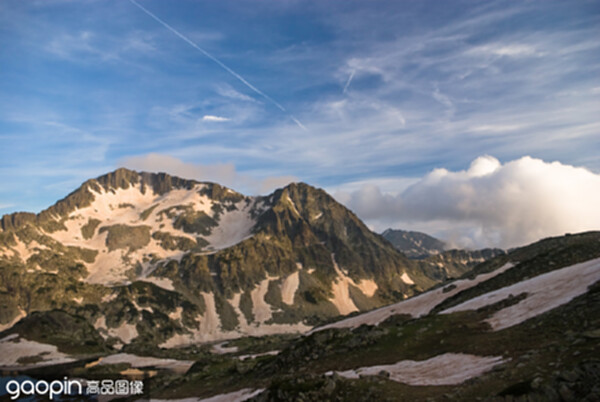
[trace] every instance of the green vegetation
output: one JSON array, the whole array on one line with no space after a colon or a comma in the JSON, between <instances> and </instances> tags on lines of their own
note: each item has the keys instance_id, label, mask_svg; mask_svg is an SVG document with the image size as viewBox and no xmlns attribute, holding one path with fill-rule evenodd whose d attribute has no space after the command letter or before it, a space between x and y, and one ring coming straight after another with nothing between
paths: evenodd
<instances>
[{"instance_id":1,"label":"green vegetation","mask_svg":"<svg viewBox=\"0 0 600 402\"><path fill-rule=\"evenodd\" d=\"M107 352L108 350L103 339L91 325L82 317L76 316L60 310L52 310L41 312L33 312L13 326L6 334L16 333L26 339L57 346L58 350L64 353L73 354L86 354Z\"/></svg>"}]
</instances>

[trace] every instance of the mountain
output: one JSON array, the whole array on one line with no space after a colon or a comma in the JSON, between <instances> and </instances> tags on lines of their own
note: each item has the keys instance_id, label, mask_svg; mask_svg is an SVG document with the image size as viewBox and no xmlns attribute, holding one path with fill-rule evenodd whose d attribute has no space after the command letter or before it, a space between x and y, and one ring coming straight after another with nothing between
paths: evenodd
<instances>
[{"instance_id":1,"label":"mountain","mask_svg":"<svg viewBox=\"0 0 600 402\"><path fill-rule=\"evenodd\" d=\"M420 259L441 253L447 249L447 245L440 240L421 232L413 231L396 230L389 228L382 233L382 236L392 244L397 249L406 255L407 257L415 259Z\"/></svg>"},{"instance_id":2,"label":"mountain","mask_svg":"<svg viewBox=\"0 0 600 402\"><path fill-rule=\"evenodd\" d=\"M477 265L483 262L500 255L505 254L504 250L496 248L489 248L478 250L448 249L447 244L433 237L421 232L388 229L381 234L387 240L398 250L405 254L409 259L418 260L417 264L426 275L436 280L441 281L459 277L470 270Z\"/></svg>"},{"instance_id":3,"label":"mountain","mask_svg":"<svg viewBox=\"0 0 600 402\"><path fill-rule=\"evenodd\" d=\"M106 175L87 181L78 189L39 214L16 213L2 217L0 224L0 330L10 328L23 318L24 325L40 325L42 316L54 323L58 313L65 320L91 326L101 337L98 348L143 349L153 347L171 347L243 336L306 331L314 325L340 316L367 310L409 297L437 283L433 275L426 276L418 265L401 254L380 236L372 232L352 213L323 191L302 183L291 184L267 196L249 197L214 183L203 183L162 174L141 173L120 169ZM82 330L82 341L91 339L88 329Z\"/></svg>"},{"instance_id":4,"label":"mountain","mask_svg":"<svg viewBox=\"0 0 600 402\"><path fill-rule=\"evenodd\" d=\"M600 231L545 239L488 259L457 279L439 282L416 261L408 259L377 234L370 232L354 215L322 191L298 182L264 197L247 197L215 184L181 180L167 176L119 170L89 182L41 214L14 214L4 218L0 239L0 321L5 325L0 336L0 364L4 373L17 372L30 378L143 379L144 398L153 399L286 401L291 400L321 401L510 400L570 401L599 400L600 278ZM14 378L5 373L2 381Z\"/></svg>"},{"instance_id":5,"label":"mountain","mask_svg":"<svg viewBox=\"0 0 600 402\"><path fill-rule=\"evenodd\" d=\"M290 334L240 338L216 344L203 344L171 349L149 349L117 353L106 346L85 319L58 311L33 313L0 336L0 348L4 359L19 347L32 349L43 355L21 357L22 366L32 367L24 372L32 378L79 378L100 379L131 375L144 375L144 396L151 399L221 400L278 401L296 400L315 401L413 401L417 400L450 401L592 401L600 398L598 341L600 337L600 231L546 239L488 260L461 277L402 301L315 327L303 335ZM53 365L46 368L32 364L37 359L49 359ZM83 360L78 353L92 348L95 354ZM76 335L77 342L64 338L65 329Z\"/></svg>"}]
</instances>

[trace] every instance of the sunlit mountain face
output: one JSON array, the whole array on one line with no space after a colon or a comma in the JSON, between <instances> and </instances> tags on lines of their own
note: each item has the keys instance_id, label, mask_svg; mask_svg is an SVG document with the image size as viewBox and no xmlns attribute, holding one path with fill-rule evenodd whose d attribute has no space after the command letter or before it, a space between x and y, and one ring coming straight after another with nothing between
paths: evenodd
<instances>
[{"instance_id":1,"label":"sunlit mountain face","mask_svg":"<svg viewBox=\"0 0 600 402\"><path fill-rule=\"evenodd\" d=\"M0 372L0 400L92 400L253 401L598 400L600 175L598 107L600 92L600 3L466 1L292 2L180 0L34 1L0 1Z\"/></svg>"}]
</instances>

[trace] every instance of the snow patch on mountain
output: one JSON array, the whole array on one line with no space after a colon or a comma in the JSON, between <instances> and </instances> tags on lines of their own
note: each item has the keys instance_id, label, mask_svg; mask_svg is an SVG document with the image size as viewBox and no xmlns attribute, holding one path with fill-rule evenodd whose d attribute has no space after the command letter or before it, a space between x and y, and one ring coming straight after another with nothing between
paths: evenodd
<instances>
[{"instance_id":1,"label":"snow patch on mountain","mask_svg":"<svg viewBox=\"0 0 600 402\"><path fill-rule=\"evenodd\" d=\"M98 331L101 336L106 339L109 337L114 337L120 339L123 344L129 344L132 340L138 336L136 325L131 323L123 322L120 326L115 328L111 328L107 327L106 320L105 316L100 316L94 324L94 328Z\"/></svg>"},{"instance_id":2,"label":"snow patch on mountain","mask_svg":"<svg viewBox=\"0 0 600 402\"><path fill-rule=\"evenodd\" d=\"M282 299L283 303L285 303L289 305L293 305L294 301L294 297L297 290L299 286L299 272L297 271L286 277L281 285L281 291Z\"/></svg>"},{"instance_id":3,"label":"snow patch on mountain","mask_svg":"<svg viewBox=\"0 0 600 402\"><path fill-rule=\"evenodd\" d=\"M401 314L408 314L414 317L418 317L426 314L437 305L446 299L462 291L478 284L502 273L514 266L512 263L508 263L503 266L491 272L479 275L473 279L467 279L454 281L448 286L432 290L403 301L362 314L314 329L312 332L330 328L355 328L363 324L372 325L377 325L391 316ZM452 284L455 288L449 288Z\"/></svg>"},{"instance_id":4,"label":"snow patch on mountain","mask_svg":"<svg viewBox=\"0 0 600 402\"><path fill-rule=\"evenodd\" d=\"M238 347L234 346L230 347L224 346L228 343L226 342L219 342L221 343L214 344L211 349L212 352L218 354L225 354L234 353L238 351Z\"/></svg>"},{"instance_id":5,"label":"snow patch on mountain","mask_svg":"<svg viewBox=\"0 0 600 402\"><path fill-rule=\"evenodd\" d=\"M483 357L465 354L445 353L423 361L404 360L394 364L373 366L338 372L340 376L352 379L357 379L361 376L372 376L377 375L383 371L388 373L391 380L415 386L438 386L459 384L471 378L477 377L490 370L495 366L505 361L502 357L490 356Z\"/></svg>"},{"instance_id":6,"label":"snow patch on mountain","mask_svg":"<svg viewBox=\"0 0 600 402\"><path fill-rule=\"evenodd\" d=\"M272 311L271 307L264 299L265 296L268 290L270 280L277 279L277 278L269 277L261 281L251 292L252 306L252 310L254 317L255 321L259 323L263 323L272 318Z\"/></svg>"},{"instance_id":7,"label":"snow patch on mountain","mask_svg":"<svg viewBox=\"0 0 600 402\"><path fill-rule=\"evenodd\" d=\"M198 316L198 320L201 324L199 329L188 328L188 333L174 335L166 341L159 345L160 347L169 348L177 347L190 344L229 340L243 336L260 336L287 333L302 333L306 332L311 328L303 323L289 324L265 324L271 317L272 307L264 301L264 294L268 288L268 281L279 279L278 278L270 277L261 282L258 287L254 289L256 299L261 305L258 311L258 317L254 312L255 320L249 324L239 306L241 297L241 293L236 293L228 301L233 308L237 316L239 324L235 331L226 331L222 330L219 316L218 316L214 299L214 294L202 292L206 307L205 313Z\"/></svg>"},{"instance_id":8,"label":"snow patch on mountain","mask_svg":"<svg viewBox=\"0 0 600 402\"><path fill-rule=\"evenodd\" d=\"M526 298L515 304L497 312L487 320L494 330L499 330L516 325L528 319L567 303L576 297L587 292L589 286L600 280L600 259L595 259L549 272L479 296L443 311L442 314L468 310L475 310L488 305L494 304L511 296L526 293Z\"/></svg>"},{"instance_id":9,"label":"snow patch on mountain","mask_svg":"<svg viewBox=\"0 0 600 402\"><path fill-rule=\"evenodd\" d=\"M377 289L377 285L372 279L364 279L357 283L348 276L338 265L335 259L335 254L332 254L331 257L337 277L332 284L333 297L329 299L335 306L341 315L346 315L359 310L354 303L349 292L349 284L360 289L362 293L368 297L372 297Z\"/></svg>"},{"instance_id":10,"label":"snow patch on mountain","mask_svg":"<svg viewBox=\"0 0 600 402\"><path fill-rule=\"evenodd\" d=\"M16 334L12 334L0 340L0 367L23 366L18 360L26 358L39 357L40 361L35 363L25 365L28 367L38 367L63 363L74 361L74 359L63 353L58 351L57 347L53 345L45 344L33 341L20 337Z\"/></svg>"},{"instance_id":11,"label":"snow patch on mountain","mask_svg":"<svg viewBox=\"0 0 600 402\"><path fill-rule=\"evenodd\" d=\"M175 289L173 285L173 283L171 279L162 277L154 277L151 276L147 277L143 277L138 279L138 280L151 283L157 286L170 291L174 291Z\"/></svg>"},{"instance_id":12,"label":"snow patch on mountain","mask_svg":"<svg viewBox=\"0 0 600 402\"><path fill-rule=\"evenodd\" d=\"M414 282L406 272L404 272L400 278L403 282L409 285L414 285Z\"/></svg>"},{"instance_id":13,"label":"snow patch on mountain","mask_svg":"<svg viewBox=\"0 0 600 402\"><path fill-rule=\"evenodd\" d=\"M245 199L235 204L233 208L222 208L217 218L214 210L215 202L206 195L201 194L204 184L198 184L189 189L174 189L161 195L155 193L147 185L142 193L142 184L136 184L125 189L121 188L97 191L86 189L95 197L90 206L73 210L62 223L67 229L45 234L67 246L80 247L97 251L98 255L92 263L83 262L88 271L87 282L108 285L122 284L129 280L125 272L140 263L142 268L140 277L144 278L151 274L156 267L151 260L180 260L187 253L178 249L170 250L162 247L160 242L153 238L145 245L135 250L120 249L109 250L107 246L108 231L100 231L104 227L111 227L115 225L136 226L147 226L151 234L158 232L189 239L195 242L197 237L203 238L209 244L205 247L206 253L212 253L234 245L252 236L252 230L257 221L252 217L251 210L258 207L257 203L264 205L264 200L255 198ZM174 227L174 218L167 217L167 212L178 214L187 208L197 213L202 212L209 216L215 216L218 225L212 228L209 235L189 233ZM25 244L17 239L17 245L8 250L25 261L34 253L36 248L45 248L35 241ZM81 230L93 220L100 221L89 238L85 238Z\"/></svg>"},{"instance_id":14,"label":"snow patch on mountain","mask_svg":"<svg viewBox=\"0 0 600 402\"><path fill-rule=\"evenodd\" d=\"M134 368L142 368L149 367L169 370L176 373L183 374L194 364L194 361L181 360L161 358L151 357L143 357L126 353L120 353L103 357L102 357L97 361L97 365L111 365L124 363L128 363Z\"/></svg>"},{"instance_id":15,"label":"snow patch on mountain","mask_svg":"<svg viewBox=\"0 0 600 402\"><path fill-rule=\"evenodd\" d=\"M239 322L238 331L235 336L229 336L229 338L221 338L224 339L228 339L242 335L247 336L259 336L286 333L303 333L307 331L311 328L303 323L289 324L261 324L255 320L253 323L249 323L240 308L241 293L235 293L232 299L228 300L236 313Z\"/></svg>"},{"instance_id":16,"label":"snow patch on mountain","mask_svg":"<svg viewBox=\"0 0 600 402\"><path fill-rule=\"evenodd\" d=\"M221 216L219 220L219 225L213 229L210 235L205 238L209 243L209 247L213 250L219 250L233 246L252 236L252 229L257 222L252 217L250 211L252 207L252 203L246 204L245 200L236 204L237 209L230 211L226 211Z\"/></svg>"},{"instance_id":17,"label":"snow patch on mountain","mask_svg":"<svg viewBox=\"0 0 600 402\"><path fill-rule=\"evenodd\" d=\"M354 312L359 311L350 297L348 286L351 280L339 267L335 259L335 255L332 253L332 259L337 276L337 277L332 284L332 291L334 296L330 300L338 310L341 315L346 315Z\"/></svg>"},{"instance_id":18,"label":"snow patch on mountain","mask_svg":"<svg viewBox=\"0 0 600 402\"><path fill-rule=\"evenodd\" d=\"M27 316L27 314L24 310L19 308L19 314L10 322L6 324L0 324L0 332L2 332L5 330L10 328L20 320L25 317Z\"/></svg>"}]
</instances>

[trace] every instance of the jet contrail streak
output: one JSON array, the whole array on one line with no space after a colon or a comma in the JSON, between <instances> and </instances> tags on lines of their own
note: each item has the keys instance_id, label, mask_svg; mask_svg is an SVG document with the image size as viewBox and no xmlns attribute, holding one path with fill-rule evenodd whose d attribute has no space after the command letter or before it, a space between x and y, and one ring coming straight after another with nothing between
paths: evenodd
<instances>
[{"instance_id":1,"label":"jet contrail streak","mask_svg":"<svg viewBox=\"0 0 600 402\"><path fill-rule=\"evenodd\" d=\"M349 86L354 76L355 72L355 70L353 70L350 75L343 89L343 94L345 94L346 93Z\"/></svg>"},{"instance_id":2,"label":"jet contrail streak","mask_svg":"<svg viewBox=\"0 0 600 402\"><path fill-rule=\"evenodd\" d=\"M296 118L292 115L290 115L290 117L298 126L304 130L307 130L305 126Z\"/></svg>"},{"instance_id":3,"label":"jet contrail streak","mask_svg":"<svg viewBox=\"0 0 600 402\"><path fill-rule=\"evenodd\" d=\"M174 34L207 57L240 81L250 89L270 102L282 111L286 113L288 112L282 105L266 94L254 86L241 76L229 67L181 33L144 7L135 0L128 0L134 5L166 28ZM291 119L302 129L306 130L306 127L294 117L290 116Z\"/></svg>"}]
</instances>

